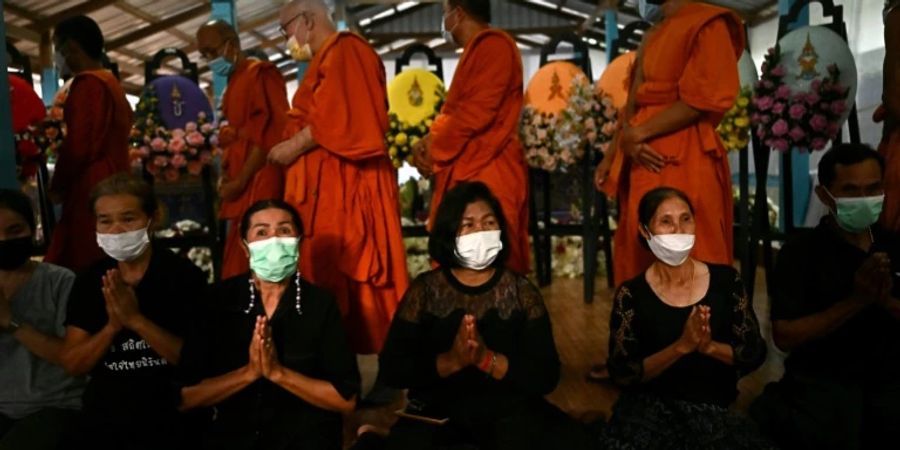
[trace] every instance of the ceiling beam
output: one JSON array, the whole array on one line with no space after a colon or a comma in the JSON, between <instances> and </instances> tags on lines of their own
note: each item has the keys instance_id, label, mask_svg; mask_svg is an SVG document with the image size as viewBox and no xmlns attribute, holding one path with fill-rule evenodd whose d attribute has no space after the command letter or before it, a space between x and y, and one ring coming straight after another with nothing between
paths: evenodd
<instances>
[{"instance_id":1,"label":"ceiling beam","mask_svg":"<svg viewBox=\"0 0 900 450\"><path fill-rule=\"evenodd\" d=\"M394 14L377 19L371 20L364 28L368 36L371 32L372 28L387 22L398 20L417 11L432 7L433 3L421 3L416 5L415 5L401 11L397 11L394 7Z\"/></svg>"},{"instance_id":2,"label":"ceiling beam","mask_svg":"<svg viewBox=\"0 0 900 450\"><path fill-rule=\"evenodd\" d=\"M161 20L160 18L130 4L123 0L120 0L115 3L115 7L131 15L141 19L149 23L155 23ZM165 32L189 44L193 42L194 38L178 29L179 28L172 27Z\"/></svg>"},{"instance_id":3,"label":"ceiling beam","mask_svg":"<svg viewBox=\"0 0 900 450\"><path fill-rule=\"evenodd\" d=\"M30 27L34 29L40 33L51 29L64 20L80 15L84 15L89 13L106 7L113 4L119 0L87 0L87 1L66 9L56 14L44 18Z\"/></svg>"},{"instance_id":4,"label":"ceiling beam","mask_svg":"<svg viewBox=\"0 0 900 450\"><path fill-rule=\"evenodd\" d=\"M112 40L108 41L106 45L107 50L113 50L119 47L125 46L156 34L210 12L212 4L206 3L192 8L142 28L138 30Z\"/></svg>"},{"instance_id":5,"label":"ceiling beam","mask_svg":"<svg viewBox=\"0 0 900 450\"><path fill-rule=\"evenodd\" d=\"M9 2L4 2L3 8L5 12L8 12L27 20L31 21L33 23L38 22L42 19L39 15L25 8Z\"/></svg>"},{"instance_id":6,"label":"ceiling beam","mask_svg":"<svg viewBox=\"0 0 900 450\"><path fill-rule=\"evenodd\" d=\"M25 28L7 23L5 24L7 36L17 39L29 41L35 43L40 43L41 38L41 34L29 28Z\"/></svg>"}]
</instances>

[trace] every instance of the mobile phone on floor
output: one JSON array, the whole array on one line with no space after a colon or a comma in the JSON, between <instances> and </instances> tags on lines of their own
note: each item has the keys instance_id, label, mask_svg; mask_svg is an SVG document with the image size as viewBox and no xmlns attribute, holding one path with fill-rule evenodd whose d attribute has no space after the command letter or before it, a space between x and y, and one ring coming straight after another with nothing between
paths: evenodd
<instances>
[{"instance_id":1,"label":"mobile phone on floor","mask_svg":"<svg viewBox=\"0 0 900 450\"><path fill-rule=\"evenodd\" d=\"M437 414L433 411L430 411L426 403L417 399L410 399L406 407L395 412L398 416L439 426L447 423L450 419L442 414Z\"/></svg>"}]
</instances>

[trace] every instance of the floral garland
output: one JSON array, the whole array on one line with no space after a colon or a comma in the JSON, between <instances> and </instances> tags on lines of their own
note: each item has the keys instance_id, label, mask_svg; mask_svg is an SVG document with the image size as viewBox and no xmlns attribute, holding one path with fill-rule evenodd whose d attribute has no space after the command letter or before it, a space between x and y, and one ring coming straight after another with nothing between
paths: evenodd
<instances>
[{"instance_id":1,"label":"floral garland","mask_svg":"<svg viewBox=\"0 0 900 450\"><path fill-rule=\"evenodd\" d=\"M539 112L529 105L524 106L520 123L520 137L525 151L527 163L532 167L552 172L557 170L566 171L584 157L586 142L592 151L604 153L613 137L617 124L617 111L610 97L604 93L595 91L584 75L577 75L572 79L566 107L558 114Z\"/></svg>"},{"instance_id":2,"label":"floral garland","mask_svg":"<svg viewBox=\"0 0 900 450\"><path fill-rule=\"evenodd\" d=\"M761 80L757 83L751 105L751 121L756 130L757 135L768 147L781 151L787 151L793 147L803 152L811 150L821 150L839 134L842 116L846 112L849 89L839 82L840 72L836 64L828 65L827 74L823 79L816 78L812 81L808 92L794 92L782 81L787 72L781 62L780 47L776 46L768 51L763 64Z\"/></svg>"},{"instance_id":3,"label":"floral garland","mask_svg":"<svg viewBox=\"0 0 900 450\"><path fill-rule=\"evenodd\" d=\"M399 119L395 113L389 113L389 129L386 133L385 141L390 158L395 168L401 168L404 162L412 164L413 160L412 148L423 138L428 134L434 119L440 111L446 96L446 91L440 84L435 91L437 98L434 110L431 114L419 123L408 123Z\"/></svg>"},{"instance_id":4,"label":"floral garland","mask_svg":"<svg viewBox=\"0 0 900 450\"><path fill-rule=\"evenodd\" d=\"M57 92L52 105L47 110L47 116L41 121L14 135L17 175L23 179L32 178L37 172L39 162L45 162L55 165L56 158L65 136L65 124L63 118L63 107L68 94L69 82Z\"/></svg>"},{"instance_id":5,"label":"floral garland","mask_svg":"<svg viewBox=\"0 0 900 450\"><path fill-rule=\"evenodd\" d=\"M739 151L747 148L750 137L750 125L749 108L752 91L749 87L743 87L739 93L732 108L724 114L722 121L716 129L727 151Z\"/></svg>"},{"instance_id":6,"label":"floral garland","mask_svg":"<svg viewBox=\"0 0 900 450\"><path fill-rule=\"evenodd\" d=\"M169 130L164 127L158 111L158 99L154 86L147 86L136 108L135 121L130 136L132 162L137 167L143 167L156 178L174 182L183 174L199 175L204 167L211 164L214 156L220 153L217 130L213 123L209 122L206 113L199 112L196 121L188 122L183 129L179 128Z\"/></svg>"}]
</instances>

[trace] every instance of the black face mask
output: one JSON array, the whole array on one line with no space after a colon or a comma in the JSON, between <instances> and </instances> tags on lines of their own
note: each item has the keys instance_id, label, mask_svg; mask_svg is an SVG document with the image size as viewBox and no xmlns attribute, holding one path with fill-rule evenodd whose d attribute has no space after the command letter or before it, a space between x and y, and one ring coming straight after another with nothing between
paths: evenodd
<instances>
[{"instance_id":1,"label":"black face mask","mask_svg":"<svg viewBox=\"0 0 900 450\"><path fill-rule=\"evenodd\" d=\"M6 240L0 240L0 270L11 270L21 267L30 257L33 249L32 236L17 238Z\"/></svg>"}]
</instances>

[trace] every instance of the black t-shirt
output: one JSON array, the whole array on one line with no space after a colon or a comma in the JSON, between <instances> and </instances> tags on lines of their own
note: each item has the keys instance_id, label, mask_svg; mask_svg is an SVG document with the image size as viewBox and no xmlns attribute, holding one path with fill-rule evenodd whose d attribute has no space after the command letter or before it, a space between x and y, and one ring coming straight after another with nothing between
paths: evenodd
<instances>
[{"instance_id":1,"label":"black t-shirt","mask_svg":"<svg viewBox=\"0 0 900 450\"><path fill-rule=\"evenodd\" d=\"M729 266L709 264L710 280L707 294L696 304L710 307L712 340L732 345L734 364L728 365L711 357L695 352L682 357L658 376L643 383L643 360L679 340L692 307L671 307L659 298L648 283L644 273L620 286L614 297L610 325L608 368L613 381L632 390L650 393L664 397L725 407L736 399L738 378L758 368L765 360L766 345L760 334L758 322L751 301L747 296L737 271Z\"/></svg>"},{"instance_id":2,"label":"black t-shirt","mask_svg":"<svg viewBox=\"0 0 900 450\"><path fill-rule=\"evenodd\" d=\"M900 279L895 275L900 269L900 240L897 235L873 226L874 243L868 253L844 240L834 229L833 219L825 217L816 228L803 232L785 244L779 253L774 272L774 294L771 300L771 320L795 320L820 312L847 298L852 293L855 273L871 253L879 251L887 253L891 261L893 277L893 297L900 295ZM896 375L900 361L900 324L881 307L873 305L857 314L827 336L809 342L793 350L785 362L787 373L795 372L810 376L825 376L858 379L884 375L889 367Z\"/></svg>"},{"instance_id":3,"label":"black t-shirt","mask_svg":"<svg viewBox=\"0 0 900 450\"><path fill-rule=\"evenodd\" d=\"M175 413L180 399L176 384L176 368L153 350L145 340L131 330L123 329L114 338L109 350L91 371L91 377L84 395L84 408L86 412L115 420L125 421L134 418L150 418ZM134 289L141 313L156 325L179 337L185 336L198 303L205 288L206 275L189 261L162 247L155 246L145 275ZM102 289L102 278L108 270L117 267L117 262L110 258L105 258L77 277L71 292L67 313L66 325L80 328L92 334L99 332L108 322Z\"/></svg>"},{"instance_id":4,"label":"black t-shirt","mask_svg":"<svg viewBox=\"0 0 900 450\"><path fill-rule=\"evenodd\" d=\"M342 440L342 419L340 414L318 408L265 379L260 379L216 405L213 421L204 439L206 448L229 449L261 448L272 449L296 448L300 441L304 449L340 449ZM355 354L349 349L338 307L329 293L301 280L301 315L296 308L296 284L291 281L270 320L273 342L279 361L284 367L309 377L330 382L342 397L349 399L360 392L360 379ZM257 317L265 314L260 294L257 290L253 309L245 313L250 304L249 276L246 274L228 279L210 288L200 324L186 340L182 353L182 365L185 385L194 385L203 379L222 375L248 364L249 348Z\"/></svg>"}]
</instances>

